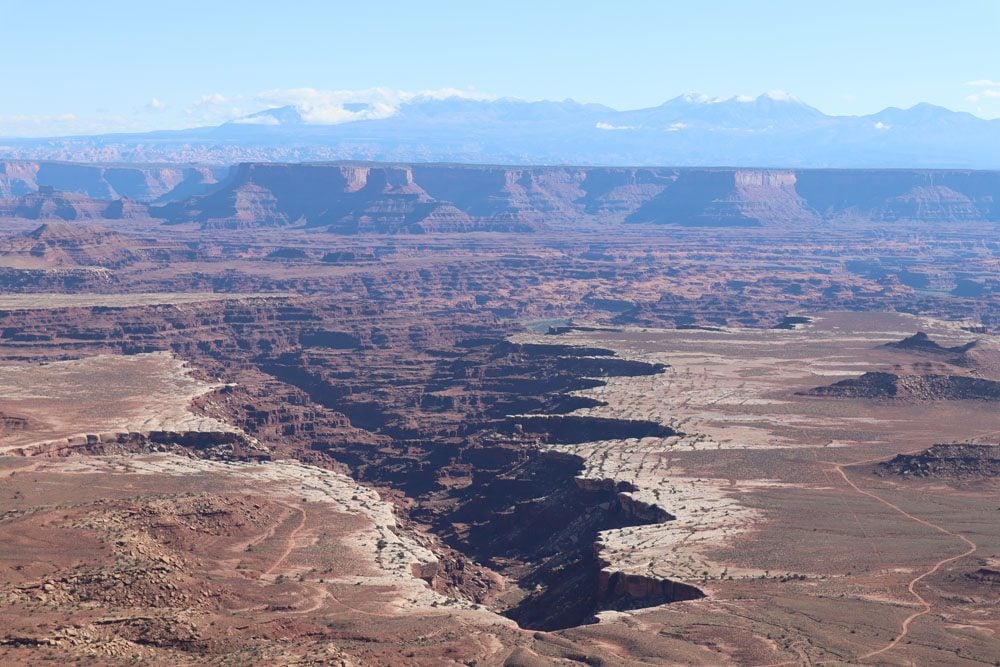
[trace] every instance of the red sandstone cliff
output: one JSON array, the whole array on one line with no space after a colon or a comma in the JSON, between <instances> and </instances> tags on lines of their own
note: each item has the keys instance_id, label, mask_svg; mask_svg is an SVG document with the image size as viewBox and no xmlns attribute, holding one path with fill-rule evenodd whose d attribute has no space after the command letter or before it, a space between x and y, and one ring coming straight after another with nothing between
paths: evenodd
<instances>
[{"instance_id":1,"label":"red sandstone cliff","mask_svg":"<svg viewBox=\"0 0 1000 667\"><path fill-rule=\"evenodd\" d=\"M155 209L155 214L171 222L194 222L206 227L308 226L340 233L411 233L467 231L528 232L544 226L629 223L719 226L799 225L856 219L881 221L908 220L939 222L1000 219L1000 172L904 170L826 170L557 167L513 167L472 165L344 163L288 164L246 164L235 167L231 176L211 193Z\"/></svg>"}]
</instances>

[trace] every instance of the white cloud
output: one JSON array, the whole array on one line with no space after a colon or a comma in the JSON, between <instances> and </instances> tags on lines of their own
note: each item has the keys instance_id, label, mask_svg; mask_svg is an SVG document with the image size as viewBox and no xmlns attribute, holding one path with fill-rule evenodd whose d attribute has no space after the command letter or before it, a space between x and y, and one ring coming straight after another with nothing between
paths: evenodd
<instances>
[{"instance_id":1,"label":"white cloud","mask_svg":"<svg viewBox=\"0 0 1000 667\"><path fill-rule=\"evenodd\" d=\"M682 101L692 104L718 104L731 101L744 102L752 102L755 98L750 96L742 95L727 97L720 96L714 97L701 93L689 93L681 96Z\"/></svg>"},{"instance_id":2,"label":"white cloud","mask_svg":"<svg viewBox=\"0 0 1000 667\"><path fill-rule=\"evenodd\" d=\"M973 94L968 95L965 99L970 102L976 103L985 100L996 99L1000 99L1000 84L998 84L998 89L985 89Z\"/></svg>"},{"instance_id":3,"label":"white cloud","mask_svg":"<svg viewBox=\"0 0 1000 667\"><path fill-rule=\"evenodd\" d=\"M879 121L874 124L874 128L880 131L890 130L891 126L891 125L886 124L880 121Z\"/></svg>"},{"instance_id":4,"label":"white cloud","mask_svg":"<svg viewBox=\"0 0 1000 667\"><path fill-rule=\"evenodd\" d=\"M217 92L202 95L183 109L183 115L178 115L178 121L181 127L216 125L231 121L253 112L261 110L262 105L253 101L242 95L227 95Z\"/></svg>"},{"instance_id":5,"label":"white cloud","mask_svg":"<svg viewBox=\"0 0 1000 667\"><path fill-rule=\"evenodd\" d=\"M783 90L772 90L761 96L776 101L784 101L795 102L800 100L793 95Z\"/></svg>"},{"instance_id":6,"label":"white cloud","mask_svg":"<svg viewBox=\"0 0 1000 667\"><path fill-rule=\"evenodd\" d=\"M597 128L595 129L616 131L617 130L631 130L638 129L638 126L622 125L614 125L609 123L603 122L597 122L595 126Z\"/></svg>"},{"instance_id":7,"label":"white cloud","mask_svg":"<svg viewBox=\"0 0 1000 667\"><path fill-rule=\"evenodd\" d=\"M254 94L228 94L213 92L202 95L185 104L167 104L159 98L153 98L148 103L117 113L104 109L90 115L55 114L35 115L0 115L0 137L61 136L76 134L100 134L112 132L137 132L211 126L242 119L249 115L282 106L293 106L306 123L334 124L360 120L386 118L396 114L402 105L417 100L442 100L450 98L493 100L496 96L483 94L472 88L447 87L413 92L379 88L355 91L306 88L268 90ZM276 119L265 116L251 122L276 123Z\"/></svg>"},{"instance_id":8,"label":"white cloud","mask_svg":"<svg viewBox=\"0 0 1000 667\"><path fill-rule=\"evenodd\" d=\"M802 102L799 98L789 93L779 90L773 90L757 97L743 94L727 97L721 96L713 97L699 93L694 93L682 95L681 99L688 103L697 104L718 104L735 102L742 103L751 103L760 100L768 99L775 101Z\"/></svg>"},{"instance_id":9,"label":"white cloud","mask_svg":"<svg viewBox=\"0 0 1000 667\"><path fill-rule=\"evenodd\" d=\"M322 124L336 124L362 120L383 119L395 115L403 104L422 99L441 100L451 98L490 100L496 97L469 90L453 88L409 92L380 87L362 90L326 90L311 88L279 89L264 91L252 99L268 108L290 106L295 107L305 123Z\"/></svg>"},{"instance_id":10,"label":"white cloud","mask_svg":"<svg viewBox=\"0 0 1000 667\"><path fill-rule=\"evenodd\" d=\"M322 90L311 88L297 88L265 91L257 95L254 99L271 107L286 106L293 106L307 123L328 124L336 124L359 120L385 118L392 116L403 102L401 93L389 89L377 88L359 91L346 91Z\"/></svg>"},{"instance_id":11,"label":"white cloud","mask_svg":"<svg viewBox=\"0 0 1000 667\"><path fill-rule=\"evenodd\" d=\"M220 93L214 93L201 96L194 104L195 107L217 106L221 106L229 104L231 100L226 96Z\"/></svg>"},{"instance_id":12,"label":"white cloud","mask_svg":"<svg viewBox=\"0 0 1000 667\"><path fill-rule=\"evenodd\" d=\"M666 131L670 132L674 132L679 131L688 127L688 124L681 122L675 122L666 128Z\"/></svg>"},{"instance_id":13,"label":"white cloud","mask_svg":"<svg viewBox=\"0 0 1000 667\"><path fill-rule=\"evenodd\" d=\"M0 123L21 124L29 125L32 124L41 124L54 122L61 123L67 123L77 121L77 115L70 113L50 115L30 115L24 114L4 115L0 115Z\"/></svg>"},{"instance_id":14,"label":"white cloud","mask_svg":"<svg viewBox=\"0 0 1000 667\"><path fill-rule=\"evenodd\" d=\"M252 125L279 125L280 121L273 116L265 115L260 116L255 116L243 118L238 118L235 122L239 124Z\"/></svg>"},{"instance_id":15,"label":"white cloud","mask_svg":"<svg viewBox=\"0 0 1000 667\"><path fill-rule=\"evenodd\" d=\"M1000 100L1000 81L988 79L979 79L975 80L967 81L963 85L970 87L979 89L963 98L966 101L977 105L976 110L977 115L986 118L990 118L993 114L982 106L981 103L987 103L987 106L995 106L996 100Z\"/></svg>"},{"instance_id":16,"label":"white cloud","mask_svg":"<svg viewBox=\"0 0 1000 667\"><path fill-rule=\"evenodd\" d=\"M127 116L103 113L98 115L81 117L71 113L30 115L26 114L0 115L0 137L29 137L103 133L113 131L127 131L141 129L141 124L136 120L139 115Z\"/></svg>"},{"instance_id":17,"label":"white cloud","mask_svg":"<svg viewBox=\"0 0 1000 667\"><path fill-rule=\"evenodd\" d=\"M399 93L403 96L412 95L411 99L416 99L420 98L440 100L451 98L458 98L483 101L489 101L496 100L498 96L476 92L473 86L466 89L448 87L439 89L422 91L414 94L404 93Z\"/></svg>"}]
</instances>

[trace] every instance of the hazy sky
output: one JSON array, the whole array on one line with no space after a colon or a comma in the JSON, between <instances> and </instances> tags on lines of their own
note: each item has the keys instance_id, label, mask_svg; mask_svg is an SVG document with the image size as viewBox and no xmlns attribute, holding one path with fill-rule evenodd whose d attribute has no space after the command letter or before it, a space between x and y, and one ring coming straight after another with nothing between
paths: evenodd
<instances>
[{"instance_id":1,"label":"hazy sky","mask_svg":"<svg viewBox=\"0 0 1000 667\"><path fill-rule=\"evenodd\" d=\"M5 65L0 96L0 135L81 132L215 124L233 116L325 93L379 88L411 92L455 88L490 95L600 102L620 109L652 106L689 91L724 97L783 89L828 113L858 114L925 101L991 118L1000 115L1000 0L717 0L605 2L549 0L370 2L172 0L168 2L80 0L0 0L0 58Z\"/></svg>"}]
</instances>

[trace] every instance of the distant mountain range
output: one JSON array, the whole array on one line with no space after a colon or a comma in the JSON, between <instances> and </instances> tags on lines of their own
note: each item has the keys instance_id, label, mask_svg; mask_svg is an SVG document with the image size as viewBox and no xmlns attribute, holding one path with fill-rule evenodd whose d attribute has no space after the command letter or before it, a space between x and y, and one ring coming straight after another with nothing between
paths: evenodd
<instances>
[{"instance_id":1,"label":"distant mountain range","mask_svg":"<svg viewBox=\"0 0 1000 667\"><path fill-rule=\"evenodd\" d=\"M530 102L508 98L493 100L418 97L402 104L389 117L366 117L364 104L345 105L346 116L366 119L330 124L309 123L301 110L289 106L269 109L214 127L129 134L0 140L0 158L109 162L232 164L237 162L355 160L403 162L450 162L522 165L533 164L803 167L906 168L922 167L986 169L1000 168L1000 120L989 120L923 103L907 109L891 108L866 116L830 116L783 92L758 96L717 99L687 94L652 108L622 111L596 104L582 104L571 100Z\"/></svg>"}]
</instances>

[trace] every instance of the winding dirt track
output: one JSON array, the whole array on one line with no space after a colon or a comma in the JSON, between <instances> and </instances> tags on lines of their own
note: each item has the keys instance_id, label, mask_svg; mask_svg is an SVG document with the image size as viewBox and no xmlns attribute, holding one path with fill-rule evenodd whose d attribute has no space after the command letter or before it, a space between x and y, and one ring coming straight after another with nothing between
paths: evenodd
<instances>
[{"instance_id":1,"label":"winding dirt track","mask_svg":"<svg viewBox=\"0 0 1000 667\"><path fill-rule=\"evenodd\" d=\"M875 462L883 459L874 459L840 464L834 464L833 470L839 474L850 487L860 494L869 497L886 506L905 517L939 532L955 538L965 543L968 547L963 553L938 561L929 569L911 580L908 585L908 590L924 608L908 616L902 623L900 633L890 642L886 646L858 657L857 660L865 660L880 655L893 649L908 635L910 625L916 619L931 612L932 606L916 589L917 584L922 580L938 571L944 565L971 555L977 551L977 545L963 535L951 531L909 513L895 504L869 491L864 490L854 483L846 473L843 467Z\"/></svg>"},{"instance_id":2,"label":"winding dirt track","mask_svg":"<svg viewBox=\"0 0 1000 667\"><path fill-rule=\"evenodd\" d=\"M300 513L300 519L298 524L291 532L286 540L286 547L282 553L271 566L271 567L262 574L265 576L272 574L287 558L296 547L295 542L299 532L304 528L307 520L307 513L303 508L286 503L280 503L285 507Z\"/></svg>"},{"instance_id":3,"label":"winding dirt track","mask_svg":"<svg viewBox=\"0 0 1000 667\"><path fill-rule=\"evenodd\" d=\"M306 614L316 611L321 608L326 600L330 600L339 605L356 613L376 617L393 618L397 615L391 613L369 612L344 603L325 587L321 585L308 584L316 594L312 605L306 608L295 611L291 614ZM285 507L299 513L299 521L297 525L285 540L286 546L282 553L273 563L269 569L262 573L262 576L269 576L282 566L292 552L296 550L296 539L298 535L305 527L308 520L308 514L306 510L299 506L284 502L279 503ZM274 530L264 537L260 541L273 536Z\"/></svg>"}]
</instances>

